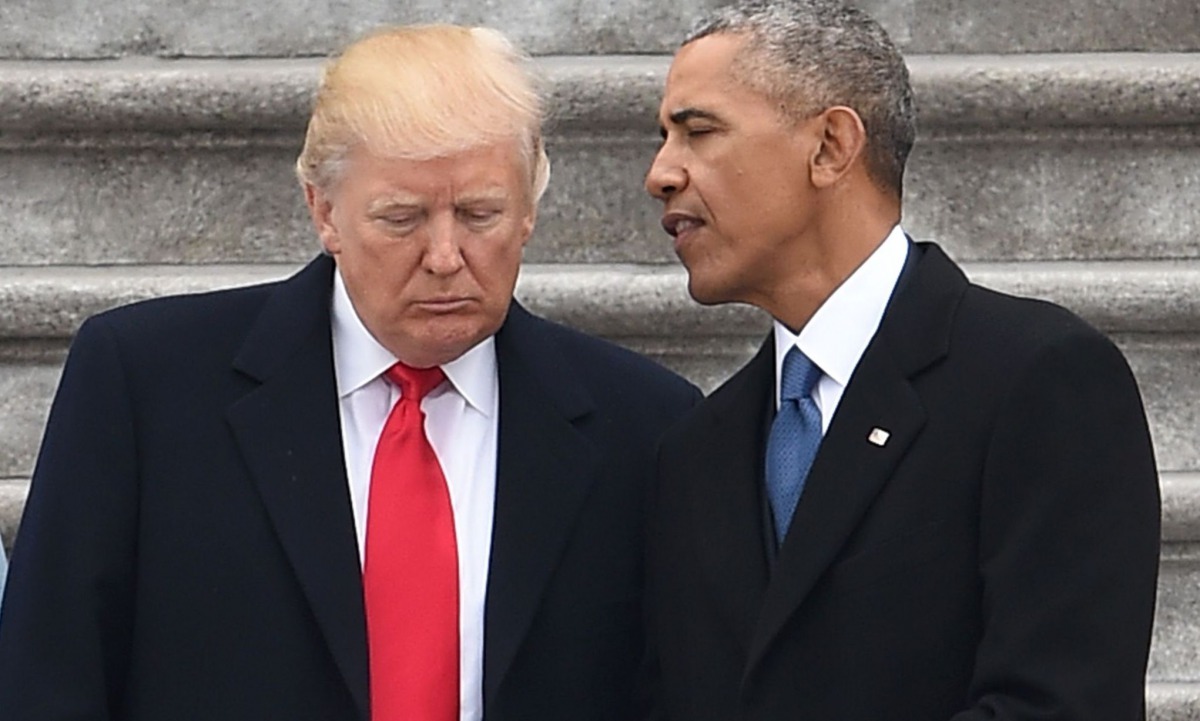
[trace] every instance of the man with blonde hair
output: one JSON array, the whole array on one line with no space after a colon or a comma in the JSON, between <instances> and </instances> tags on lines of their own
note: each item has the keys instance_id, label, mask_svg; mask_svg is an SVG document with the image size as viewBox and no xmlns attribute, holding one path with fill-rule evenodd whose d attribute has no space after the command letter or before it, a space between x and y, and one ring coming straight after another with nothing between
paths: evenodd
<instances>
[{"instance_id":1,"label":"man with blonde hair","mask_svg":"<svg viewBox=\"0 0 1200 721\"><path fill-rule=\"evenodd\" d=\"M492 30L433 26L384 30L351 45L324 75L297 170L324 254L284 282L203 295L154 300L88 319L73 344L50 418L16 547L0 645L0 705L5 721L246 719L415 721L625 719L632 715L634 678L643 648L640 614L643 500L657 435L698 398L692 385L635 354L532 316L511 299L520 263L549 173L541 138L541 109L521 55Z\"/></svg>"}]
</instances>

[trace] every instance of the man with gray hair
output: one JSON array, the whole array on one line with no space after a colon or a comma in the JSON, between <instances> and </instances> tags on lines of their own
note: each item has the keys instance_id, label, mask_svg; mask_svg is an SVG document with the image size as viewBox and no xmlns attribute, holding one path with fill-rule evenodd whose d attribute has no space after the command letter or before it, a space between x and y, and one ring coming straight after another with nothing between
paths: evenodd
<instances>
[{"instance_id":1,"label":"man with gray hair","mask_svg":"<svg viewBox=\"0 0 1200 721\"><path fill-rule=\"evenodd\" d=\"M641 618L644 507L656 439L699 398L694 386L642 357L531 315L511 298L549 170L541 139L541 107L522 57L495 31L446 26L385 29L351 45L325 73L297 167L323 254L285 282L201 295L160 299L104 313L85 322L73 343L45 435L16 547L0 642L0 713L5 721L127 720L446 721L623 721L633 716L634 686L644 647Z\"/></svg>"},{"instance_id":2,"label":"man with gray hair","mask_svg":"<svg viewBox=\"0 0 1200 721\"><path fill-rule=\"evenodd\" d=\"M664 139L646 179L647 190L664 204L663 225L689 275L689 292L702 304L746 302L771 313L775 328L755 357L664 438L650 520L647 598L658 716L673 721L816 719L835 721L1133 721L1144 718L1144 681L1154 606L1159 536L1159 501L1155 462L1139 393L1126 362L1111 342L1068 311L1047 303L1002 295L973 285L935 244L913 242L900 227L903 168L915 137L912 94L904 62L882 29L863 13L830 0L775 0L720 9L684 42L670 67L659 117Z\"/></svg>"}]
</instances>

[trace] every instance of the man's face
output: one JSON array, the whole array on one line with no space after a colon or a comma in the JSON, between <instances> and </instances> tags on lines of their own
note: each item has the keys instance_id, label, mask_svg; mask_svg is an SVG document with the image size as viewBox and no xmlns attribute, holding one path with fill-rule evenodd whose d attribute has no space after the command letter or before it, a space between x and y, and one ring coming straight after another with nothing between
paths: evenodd
<instances>
[{"instance_id":1,"label":"man's face","mask_svg":"<svg viewBox=\"0 0 1200 721\"><path fill-rule=\"evenodd\" d=\"M659 118L665 139L646 177L646 189L664 204L663 226L675 239L675 252L689 272L689 292L700 303L747 302L762 306L796 268L795 262L782 262L784 254L804 262L802 242L813 221L814 198L809 180L809 161L820 144L811 122L787 120L777 105L733 76L733 61L744 40L738 35L716 34L695 40L679 50L669 72Z\"/></svg>"},{"instance_id":2,"label":"man's face","mask_svg":"<svg viewBox=\"0 0 1200 721\"><path fill-rule=\"evenodd\" d=\"M356 312L375 339L405 363L421 368L449 362L501 328L510 303L524 246L534 227L535 216L527 175L515 142L480 148L445 158L420 161L379 158L360 148L351 154L339 181L325 192L309 186L306 196L324 247L335 259Z\"/></svg>"}]
</instances>

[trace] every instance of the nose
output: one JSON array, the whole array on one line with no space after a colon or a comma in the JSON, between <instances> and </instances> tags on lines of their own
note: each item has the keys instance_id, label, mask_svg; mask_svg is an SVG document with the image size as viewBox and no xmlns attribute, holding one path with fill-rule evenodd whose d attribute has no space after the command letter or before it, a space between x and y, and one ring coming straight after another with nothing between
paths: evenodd
<instances>
[{"instance_id":1,"label":"nose","mask_svg":"<svg viewBox=\"0 0 1200 721\"><path fill-rule=\"evenodd\" d=\"M670 197L681 190L687 184L687 174L682 165L673 157L668 144L664 144L657 153L645 179L645 188L649 194L661 201L665 201Z\"/></svg>"},{"instance_id":2,"label":"nose","mask_svg":"<svg viewBox=\"0 0 1200 721\"><path fill-rule=\"evenodd\" d=\"M422 267L432 275L445 276L454 274L465 265L460 237L461 229L451 218L440 218L430 223L428 243L422 258Z\"/></svg>"}]
</instances>

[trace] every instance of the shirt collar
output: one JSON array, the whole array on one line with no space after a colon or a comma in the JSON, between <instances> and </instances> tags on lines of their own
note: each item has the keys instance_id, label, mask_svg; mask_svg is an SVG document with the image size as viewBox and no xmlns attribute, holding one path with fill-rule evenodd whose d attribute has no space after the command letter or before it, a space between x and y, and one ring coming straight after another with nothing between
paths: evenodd
<instances>
[{"instance_id":1,"label":"shirt collar","mask_svg":"<svg viewBox=\"0 0 1200 721\"><path fill-rule=\"evenodd\" d=\"M908 251L908 239L898 224L889 233L880 245L824 302L797 335L778 320L774 322L776 390L778 389L784 356L795 345L827 376L842 387L846 386L867 346L877 331L884 312L904 267Z\"/></svg>"},{"instance_id":2,"label":"shirt collar","mask_svg":"<svg viewBox=\"0 0 1200 721\"><path fill-rule=\"evenodd\" d=\"M375 380L397 361L394 355L380 344L365 327L353 306L339 270L335 272L332 305L332 329L335 373L339 398L344 398ZM440 366L456 391L474 408L488 417L492 415L498 390L497 369L494 336L489 336L455 359Z\"/></svg>"}]
</instances>

